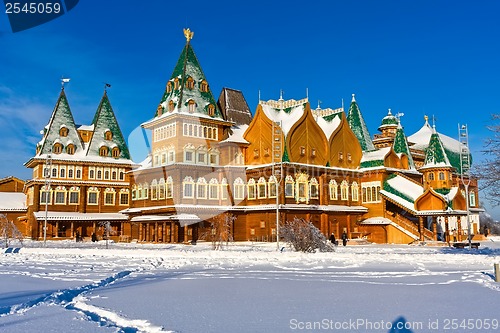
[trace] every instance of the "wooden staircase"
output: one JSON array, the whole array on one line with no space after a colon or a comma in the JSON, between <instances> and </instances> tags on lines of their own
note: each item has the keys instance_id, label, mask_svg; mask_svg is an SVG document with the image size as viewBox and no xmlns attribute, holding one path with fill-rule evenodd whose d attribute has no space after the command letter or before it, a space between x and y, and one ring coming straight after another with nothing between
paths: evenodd
<instances>
[{"instance_id":1,"label":"wooden staircase","mask_svg":"<svg viewBox=\"0 0 500 333\"><path fill-rule=\"evenodd\" d=\"M412 234L418 239L420 238L420 234L418 226L412 221L404 216L398 213L395 213L394 217L390 213L387 217L393 222L408 232ZM424 227L423 232L424 240L434 240L434 236L432 232L428 229Z\"/></svg>"}]
</instances>

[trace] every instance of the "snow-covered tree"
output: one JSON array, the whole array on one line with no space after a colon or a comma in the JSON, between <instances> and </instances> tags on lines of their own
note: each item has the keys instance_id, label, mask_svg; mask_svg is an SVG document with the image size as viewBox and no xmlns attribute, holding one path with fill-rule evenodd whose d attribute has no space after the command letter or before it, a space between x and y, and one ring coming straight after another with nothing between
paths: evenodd
<instances>
[{"instance_id":1,"label":"snow-covered tree","mask_svg":"<svg viewBox=\"0 0 500 333\"><path fill-rule=\"evenodd\" d=\"M486 127L492 132L492 136L487 141L483 152L487 157L476 169L477 176L481 181L481 189L485 192L487 200L488 200L495 205L500 205L500 126L498 122L500 121L500 114L496 114L491 117L496 124Z\"/></svg>"},{"instance_id":2,"label":"snow-covered tree","mask_svg":"<svg viewBox=\"0 0 500 333\"><path fill-rule=\"evenodd\" d=\"M281 238L291 247L296 251L307 252L315 252L317 249L321 252L330 252L334 251L333 245L329 244L326 238L319 229L314 226L312 222L299 218L295 217L292 221L288 221L281 225L279 232Z\"/></svg>"},{"instance_id":3,"label":"snow-covered tree","mask_svg":"<svg viewBox=\"0 0 500 333\"><path fill-rule=\"evenodd\" d=\"M5 215L1 214L0 215L0 234L1 238L5 243L5 248L9 247L9 243L13 240L18 240L22 245L23 236L22 234L12 221L9 221Z\"/></svg>"}]
</instances>

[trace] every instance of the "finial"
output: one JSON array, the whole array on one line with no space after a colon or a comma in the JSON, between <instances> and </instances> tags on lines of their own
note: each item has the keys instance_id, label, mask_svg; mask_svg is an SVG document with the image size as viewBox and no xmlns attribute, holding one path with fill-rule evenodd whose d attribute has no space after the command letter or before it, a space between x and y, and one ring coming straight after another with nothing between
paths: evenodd
<instances>
[{"instance_id":1,"label":"finial","mask_svg":"<svg viewBox=\"0 0 500 333\"><path fill-rule=\"evenodd\" d=\"M321 101L319 100L318 99L318 104L317 109L320 109L321 108L320 103L321 105Z\"/></svg>"},{"instance_id":2,"label":"finial","mask_svg":"<svg viewBox=\"0 0 500 333\"><path fill-rule=\"evenodd\" d=\"M262 102L261 101L261 92L259 88L258 93L258 103Z\"/></svg>"},{"instance_id":3,"label":"finial","mask_svg":"<svg viewBox=\"0 0 500 333\"><path fill-rule=\"evenodd\" d=\"M193 32L188 28L184 28L183 31L184 31L184 35L187 41L188 44L193 37L194 35L194 32Z\"/></svg>"},{"instance_id":4,"label":"finial","mask_svg":"<svg viewBox=\"0 0 500 333\"><path fill-rule=\"evenodd\" d=\"M391 110L391 108L389 108L388 111L388 116L392 115Z\"/></svg>"},{"instance_id":5,"label":"finial","mask_svg":"<svg viewBox=\"0 0 500 333\"><path fill-rule=\"evenodd\" d=\"M308 101L308 88L306 88L306 98Z\"/></svg>"},{"instance_id":6,"label":"finial","mask_svg":"<svg viewBox=\"0 0 500 333\"><path fill-rule=\"evenodd\" d=\"M64 87L65 83L69 83L70 82L70 78L67 78L61 77L61 80L62 90L64 90Z\"/></svg>"},{"instance_id":7,"label":"finial","mask_svg":"<svg viewBox=\"0 0 500 333\"><path fill-rule=\"evenodd\" d=\"M355 99L355 95L353 92L352 97L352 102L353 102L357 101Z\"/></svg>"},{"instance_id":8,"label":"finial","mask_svg":"<svg viewBox=\"0 0 500 333\"><path fill-rule=\"evenodd\" d=\"M424 115L424 119L427 124L428 122L428 116L426 115Z\"/></svg>"},{"instance_id":9,"label":"finial","mask_svg":"<svg viewBox=\"0 0 500 333\"><path fill-rule=\"evenodd\" d=\"M283 99L283 91L284 90L280 89L280 99L278 99L282 101Z\"/></svg>"},{"instance_id":10,"label":"finial","mask_svg":"<svg viewBox=\"0 0 500 333\"><path fill-rule=\"evenodd\" d=\"M108 87L109 89L111 86L112 85L108 83L104 83L104 90L106 93Z\"/></svg>"}]
</instances>

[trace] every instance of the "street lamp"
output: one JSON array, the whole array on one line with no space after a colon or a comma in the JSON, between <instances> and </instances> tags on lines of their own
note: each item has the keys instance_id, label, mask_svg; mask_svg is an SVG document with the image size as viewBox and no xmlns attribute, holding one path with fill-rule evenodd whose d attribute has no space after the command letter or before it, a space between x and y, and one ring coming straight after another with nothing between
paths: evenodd
<instances>
[{"instance_id":1,"label":"street lamp","mask_svg":"<svg viewBox=\"0 0 500 333\"><path fill-rule=\"evenodd\" d=\"M460 173L461 181L465 189L467 221L468 238L469 248L471 248L471 226L469 208L469 193L468 191L471 180L470 179L470 161L468 141L468 130L466 124L458 124L459 138L460 165Z\"/></svg>"}]
</instances>

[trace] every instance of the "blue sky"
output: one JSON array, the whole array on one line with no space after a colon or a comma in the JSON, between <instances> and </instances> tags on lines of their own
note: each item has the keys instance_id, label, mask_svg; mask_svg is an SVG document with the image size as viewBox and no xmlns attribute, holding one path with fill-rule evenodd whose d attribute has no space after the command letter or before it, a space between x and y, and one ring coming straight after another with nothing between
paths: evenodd
<instances>
[{"instance_id":1,"label":"blue sky","mask_svg":"<svg viewBox=\"0 0 500 333\"><path fill-rule=\"evenodd\" d=\"M259 89L263 100L278 99L281 88L285 99L305 97L307 87L312 108L321 100L322 107L340 108L342 99L348 104L354 93L372 135L377 133L377 129L388 108L406 115L401 119L408 136L423 126L424 115L435 116L438 131L457 138L457 123L468 123L471 147L476 163L484 158L480 152L489 133L485 127L491 123L490 114L500 112L500 63L499 58L500 2L492 0L480 1L385 1L254 1L243 4L237 1L82 1L71 11L56 20L23 32L12 34L6 14L0 12L0 152L4 158L0 168L0 177L11 175L29 179L30 171L22 166L34 153L36 142L40 140L39 132L48 121L59 92L61 75L72 78L66 90L76 123L90 124L103 92L104 81L112 85L108 93L122 130L126 137L143 122L152 118L185 42L181 29L188 27L195 32L192 44L216 98L223 86L242 90L253 112L256 108ZM500 220L500 209L493 215ZM134 160L144 157L135 153Z\"/></svg>"}]
</instances>

